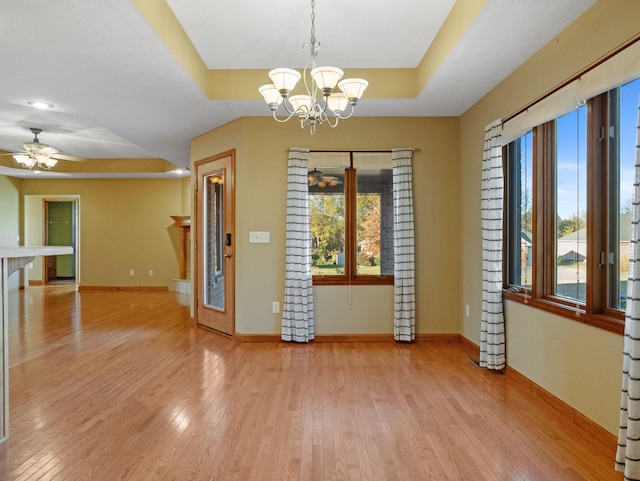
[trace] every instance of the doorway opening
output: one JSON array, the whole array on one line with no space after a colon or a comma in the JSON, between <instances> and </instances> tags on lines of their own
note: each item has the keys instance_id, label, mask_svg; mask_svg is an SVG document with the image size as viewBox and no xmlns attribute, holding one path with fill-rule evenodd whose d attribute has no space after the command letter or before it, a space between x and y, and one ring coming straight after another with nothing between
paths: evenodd
<instances>
[{"instance_id":1,"label":"doorway opening","mask_svg":"<svg viewBox=\"0 0 640 481\"><path fill-rule=\"evenodd\" d=\"M44 257L43 268L43 284L76 284L78 280L78 211L77 200L61 199L44 199L44 244L48 246L73 246L74 254L53 256Z\"/></svg>"}]
</instances>

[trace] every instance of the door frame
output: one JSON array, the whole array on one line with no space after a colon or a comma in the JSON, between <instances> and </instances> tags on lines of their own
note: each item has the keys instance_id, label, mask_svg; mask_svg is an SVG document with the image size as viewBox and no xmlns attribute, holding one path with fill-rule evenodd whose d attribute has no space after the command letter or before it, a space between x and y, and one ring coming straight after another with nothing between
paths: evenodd
<instances>
[{"instance_id":1,"label":"door frame","mask_svg":"<svg viewBox=\"0 0 640 481\"><path fill-rule=\"evenodd\" d=\"M193 247L193 296L194 318L198 326L209 329L215 332L232 337L235 333L235 261L237 237L235 230L235 148L194 162L193 169L193 216L192 223L193 233L192 237ZM232 236L231 246L225 247L225 292L224 315L228 317L231 333L224 332L207 326L201 323L199 317L200 298L202 290L202 277L203 273L202 254L200 250L200 238L205 228L202 216L201 207L198 201L198 188L200 181L198 170L200 166L229 157L230 167L225 174L225 228ZM220 169L211 169L212 174Z\"/></svg>"},{"instance_id":2,"label":"door frame","mask_svg":"<svg viewBox=\"0 0 640 481\"><path fill-rule=\"evenodd\" d=\"M80 237L80 214L79 197L75 196L66 197L43 197L42 202L42 241L43 245L48 245L48 213L47 204L55 202L69 202L73 204L73 223L72 227L73 231L73 241L74 279L75 284L80 284L80 257L79 253ZM47 258L43 256L42 263L42 284L46 285L49 279L47 273Z\"/></svg>"}]
</instances>

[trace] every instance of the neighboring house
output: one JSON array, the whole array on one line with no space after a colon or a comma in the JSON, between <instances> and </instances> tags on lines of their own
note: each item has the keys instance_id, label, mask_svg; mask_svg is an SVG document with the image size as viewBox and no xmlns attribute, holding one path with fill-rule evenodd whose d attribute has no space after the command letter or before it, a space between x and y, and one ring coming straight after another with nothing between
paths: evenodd
<instances>
[{"instance_id":1,"label":"neighboring house","mask_svg":"<svg viewBox=\"0 0 640 481\"><path fill-rule=\"evenodd\" d=\"M557 239L557 258L565 262L583 262L586 260L587 246L587 232L586 227L565 236Z\"/></svg>"},{"instance_id":2,"label":"neighboring house","mask_svg":"<svg viewBox=\"0 0 640 481\"><path fill-rule=\"evenodd\" d=\"M586 260L587 246L587 230L586 227L558 239L557 240L557 258L565 262L583 262ZM619 252L621 258L628 258L630 242L631 214L630 212L620 214L619 229Z\"/></svg>"},{"instance_id":3,"label":"neighboring house","mask_svg":"<svg viewBox=\"0 0 640 481\"><path fill-rule=\"evenodd\" d=\"M527 267L532 265L532 237L531 233L524 231L520 231L521 243L521 267Z\"/></svg>"}]
</instances>

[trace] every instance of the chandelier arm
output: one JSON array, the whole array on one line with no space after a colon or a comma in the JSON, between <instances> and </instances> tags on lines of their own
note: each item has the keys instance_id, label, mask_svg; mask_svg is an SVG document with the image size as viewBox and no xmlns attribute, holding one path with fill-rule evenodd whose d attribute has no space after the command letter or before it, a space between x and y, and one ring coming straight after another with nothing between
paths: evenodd
<instances>
[{"instance_id":1,"label":"chandelier arm","mask_svg":"<svg viewBox=\"0 0 640 481\"><path fill-rule=\"evenodd\" d=\"M316 57L314 51L315 46L309 43L311 51L311 56L306 63L304 67L302 77L305 88L310 98L313 105L317 104L316 100L316 96L317 86L314 79L307 72L312 69L317 67ZM308 79L309 77L311 85L309 87ZM316 43L319 48L319 42L316 42Z\"/></svg>"},{"instance_id":2,"label":"chandelier arm","mask_svg":"<svg viewBox=\"0 0 640 481\"><path fill-rule=\"evenodd\" d=\"M340 117L336 116L334 118L335 120L332 124L330 117L329 117L325 115L325 117L323 121L327 123L331 128L335 128L338 124L340 119Z\"/></svg>"},{"instance_id":3,"label":"chandelier arm","mask_svg":"<svg viewBox=\"0 0 640 481\"><path fill-rule=\"evenodd\" d=\"M289 117L289 118L298 112L295 111L297 110L293 110L289 108L290 103L288 100L288 98L284 97L282 102L281 105L283 105L283 106L288 114L290 114ZM274 114L275 116L275 112L274 110Z\"/></svg>"},{"instance_id":4,"label":"chandelier arm","mask_svg":"<svg viewBox=\"0 0 640 481\"><path fill-rule=\"evenodd\" d=\"M290 120L296 113L295 111L289 114L286 118L282 119L279 119L276 114L276 111L272 111L273 118L278 122L280 123L284 123Z\"/></svg>"},{"instance_id":5,"label":"chandelier arm","mask_svg":"<svg viewBox=\"0 0 640 481\"><path fill-rule=\"evenodd\" d=\"M349 114L345 116L345 115L334 113L335 117L336 117L343 120L350 118L354 113L355 111L355 107L351 105L350 104L350 109Z\"/></svg>"}]
</instances>

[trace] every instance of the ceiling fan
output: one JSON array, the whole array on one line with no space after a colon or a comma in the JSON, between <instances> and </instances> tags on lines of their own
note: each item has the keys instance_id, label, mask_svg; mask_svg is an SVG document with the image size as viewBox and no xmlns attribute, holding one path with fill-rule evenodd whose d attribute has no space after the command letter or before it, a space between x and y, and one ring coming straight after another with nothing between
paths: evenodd
<instances>
[{"instance_id":1,"label":"ceiling fan","mask_svg":"<svg viewBox=\"0 0 640 481\"><path fill-rule=\"evenodd\" d=\"M12 155L17 162L23 167L31 169L35 168L49 170L56 165L58 160L73 161L77 162L86 160L81 158L62 154L60 150L56 148L40 142L38 136L42 131L42 129L36 128L29 128L34 135L33 141L23 143L23 151L17 153L1 154L2 155Z\"/></svg>"},{"instance_id":2,"label":"ceiling fan","mask_svg":"<svg viewBox=\"0 0 640 481\"><path fill-rule=\"evenodd\" d=\"M308 182L310 187L315 186L322 188L327 187L327 186L332 187L344 183L336 176L322 174L324 173L320 171L315 169L308 172Z\"/></svg>"}]
</instances>

